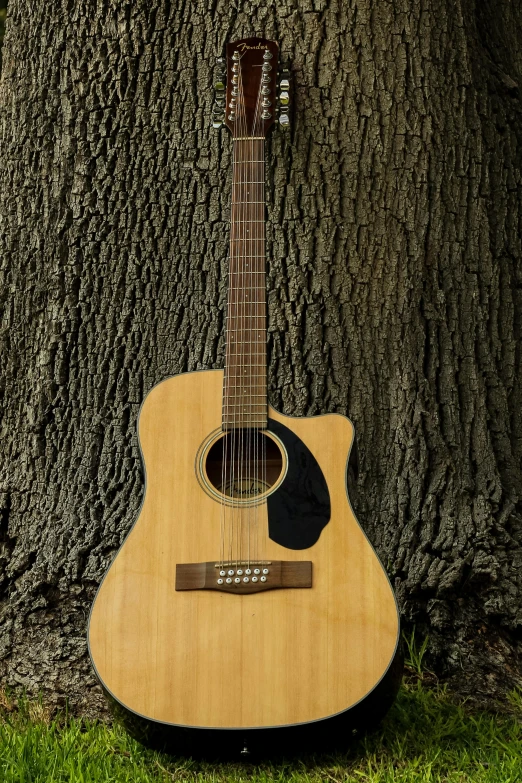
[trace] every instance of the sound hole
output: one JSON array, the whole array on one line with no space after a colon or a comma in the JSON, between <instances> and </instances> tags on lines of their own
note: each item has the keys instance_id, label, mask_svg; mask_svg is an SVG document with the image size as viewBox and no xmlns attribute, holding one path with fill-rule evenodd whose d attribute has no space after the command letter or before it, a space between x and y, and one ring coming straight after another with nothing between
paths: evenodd
<instances>
[{"instance_id":1,"label":"sound hole","mask_svg":"<svg viewBox=\"0 0 522 783\"><path fill-rule=\"evenodd\" d=\"M219 437L208 451L205 466L208 479L215 489L226 496L247 501L262 497L277 482L283 471L283 455L279 446L273 439L259 430L251 429L238 429L225 433Z\"/></svg>"}]
</instances>

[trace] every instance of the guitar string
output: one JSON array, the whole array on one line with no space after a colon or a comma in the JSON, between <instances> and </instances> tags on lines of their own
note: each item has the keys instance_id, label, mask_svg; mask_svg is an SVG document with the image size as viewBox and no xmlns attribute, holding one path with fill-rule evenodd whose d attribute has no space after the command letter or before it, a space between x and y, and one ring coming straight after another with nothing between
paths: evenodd
<instances>
[{"instance_id":1,"label":"guitar string","mask_svg":"<svg viewBox=\"0 0 522 783\"><path fill-rule=\"evenodd\" d=\"M259 143L260 149L259 160L260 158L258 182L262 183L257 186L258 190L258 196L257 200L261 203L259 209L263 209L262 219L265 220L264 182L265 174L265 165L264 161L265 147L264 140ZM266 433L260 433L261 453L260 459L261 463L261 473L260 477L263 489L266 490L267 486L266 479L266 461L265 457L266 441ZM265 247L265 222L260 224L262 237L259 243L259 254L260 264L258 268L266 272ZM256 363L262 366L265 373L263 389L266 389L266 370L263 358L264 346L258 338L256 357ZM255 298L262 303L266 297L266 283L265 276L262 274L261 279L263 283L263 295L260 294ZM258 516L263 513L266 506L266 498L258 508ZM264 328L259 331L266 341L266 330ZM264 311L265 319L261 319L262 325L265 328L266 308ZM259 305L259 310L263 309L264 305ZM266 397L263 401L266 407L267 402ZM265 407L265 412L268 419L268 412ZM260 553L261 560L264 553ZM266 527L261 525L262 529Z\"/></svg>"},{"instance_id":2,"label":"guitar string","mask_svg":"<svg viewBox=\"0 0 522 783\"><path fill-rule=\"evenodd\" d=\"M246 305L245 298L243 274L245 235L247 216L247 206L245 196L245 173L243 141L236 141L235 143L241 151L242 163L240 173L240 239L238 243L236 274L237 278L236 307L239 311L240 334L244 334L246 325ZM236 404L234 410L238 412L237 423L239 429L238 434L238 472L237 495L237 516L239 563L242 559L243 525L242 493L244 486L244 480L245 456L244 452L245 442L244 391L240 386L235 388L236 394ZM240 59L238 69L241 99L240 104L240 122L239 135L241 139L245 138L247 130L246 121L246 111L242 68ZM244 346L237 345L236 349L240 363L240 384L244 383L244 377L246 373L246 357Z\"/></svg>"},{"instance_id":3,"label":"guitar string","mask_svg":"<svg viewBox=\"0 0 522 783\"><path fill-rule=\"evenodd\" d=\"M237 527L237 512L235 507L234 490L236 482L236 467L238 463L237 420L237 376L239 371L238 358L238 344L237 337L230 354L233 359L233 371L234 385L230 387L229 393L232 400L232 416L229 424L231 436L231 469L229 498L231 522L231 553L230 562L233 566L234 556L237 562L237 555L234 551L235 534ZM235 170L234 178L235 188L233 207L233 216L234 236L239 240L241 229L240 194L241 190L241 171L240 148L234 141L234 159L240 164L234 166ZM240 242L236 242L231 249L231 280L233 287L230 294L233 309L235 326L239 328L237 301L237 293L234 285L237 274L237 265L238 259L237 246ZM233 136L238 137L240 133L241 89L240 70L239 66L238 86L236 102L235 119L233 125Z\"/></svg>"},{"instance_id":4,"label":"guitar string","mask_svg":"<svg viewBox=\"0 0 522 783\"><path fill-rule=\"evenodd\" d=\"M238 538L238 562L242 561L242 552L244 533L244 525L243 493L246 479L245 448L247 437L245 430L246 419L244 407L246 403L244 392L247 372L247 356L243 345L236 345L236 352L239 357L240 373L240 385L236 385L236 404L233 411L237 412L238 442L238 473L236 511ZM244 276L246 226L248 221L248 205L246 197L246 183L248 179L245 163L244 141L235 141L236 145L241 152L240 183L239 213L240 217L238 250L236 250L237 258L236 273L237 279L236 308L239 312L240 334L246 334L246 302ZM246 108L242 68L240 59L238 71L238 79L240 100L239 104L240 110L239 139L245 139L247 135Z\"/></svg>"},{"instance_id":5,"label":"guitar string","mask_svg":"<svg viewBox=\"0 0 522 783\"><path fill-rule=\"evenodd\" d=\"M260 81L252 130L252 139L250 143L250 153L251 169L249 179L252 184L249 187L252 195L251 226L258 226L252 221L258 219L259 207L259 168L260 164L253 162L259 160L255 148L259 146L259 138L261 134L261 125L260 110L262 83L262 76ZM252 481L248 483L254 490L250 505L248 529L249 541L252 534L257 554L259 505L256 501L256 490L260 480L258 455L259 441L259 425L248 431L252 433L252 450L251 459L253 464ZM255 302L260 301L258 276L252 273L258 271L258 264L259 240L252 227L249 245L253 246L253 252L247 254L253 256L249 261L249 288L251 296ZM257 369L258 359L259 331L249 332L250 386L250 408L254 421L258 416L258 404L254 414L253 393L253 368ZM257 312L258 305L252 305L251 313ZM259 379L256 375L256 391L258 391Z\"/></svg>"},{"instance_id":6,"label":"guitar string","mask_svg":"<svg viewBox=\"0 0 522 783\"><path fill-rule=\"evenodd\" d=\"M223 462L224 474L222 482L222 501L224 508L225 523L228 516L229 522L225 526L225 531L228 537L228 561L232 566L234 553L234 532L235 520L233 504L233 491L235 476L235 435L234 422L230 414L231 398L233 406L232 391L232 379L237 370L233 363L236 348L227 334L226 367L227 380L226 385L226 398L223 415L224 419L223 425L225 444L225 457ZM234 308L234 272L236 260L235 243L231 241L229 256L229 286L228 290L227 327L231 324L236 328ZM237 197L238 185L237 180L238 166L236 166L238 149L233 145L232 198L231 235L233 239L237 234L237 208L234 212L234 206L238 201ZM233 136L237 136L236 130L237 114L233 126ZM231 456L227 459L229 450ZM226 494L230 495L228 500Z\"/></svg>"},{"instance_id":7,"label":"guitar string","mask_svg":"<svg viewBox=\"0 0 522 783\"><path fill-rule=\"evenodd\" d=\"M229 290L226 327L227 341L225 382L226 396L223 414L224 441L222 467L222 549L221 564L223 569L225 560L225 539L227 506L225 494L230 487L229 501L231 508L229 562L233 564L235 551L236 568L242 560L243 532L243 491L247 493L247 507L250 517L247 524L248 546L248 565L251 558L250 546L251 510L255 505L255 547L257 553L257 518L259 505L248 501L248 492L256 480L262 480L262 488L266 487L266 438L248 417L257 418L253 401L253 369L259 370L263 352L259 339L258 310L262 305L257 278L254 290L254 276L259 270L253 268L252 260L257 262L261 256L259 245L264 249L264 237L247 237L247 225L261 225L261 221L248 221L256 211L254 204L262 204L264 194L264 144L260 145L261 158L254 154L254 137L260 138L260 124L261 79L250 141L250 161L245 160L244 142L248 142L242 68L238 67L238 89L236 118L233 125L235 138L245 140L234 143L234 164L232 188L234 211L232 238L230 253ZM228 333L232 322L235 336L246 337L247 309L245 287L252 298L250 307L255 308L256 338L252 340L254 330L249 329L248 353L238 345L248 344L244 339L233 341ZM250 370L248 395L249 403L243 416L243 405L238 403L238 399L247 397L236 380L245 380L247 358ZM258 463L260 436L263 450L261 472ZM247 239L254 240L254 252L246 252ZM253 168L262 164L262 180L257 171L255 178ZM237 293L241 288L243 293L238 306ZM247 199L247 184L254 198ZM248 430L248 441L245 448L245 424ZM245 262L248 256L248 282ZM238 498L234 498L236 482ZM253 428L257 439L253 443ZM234 286L234 276L239 284ZM230 404L234 409L230 416ZM227 460L229 447L231 454Z\"/></svg>"},{"instance_id":8,"label":"guitar string","mask_svg":"<svg viewBox=\"0 0 522 783\"><path fill-rule=\"evenodd\" d=\"M225 333L225 368L223 389L222 424L221 428L223 433L222 454L221 499L221 547L222 553L221 570L225 570L225 551L226 547L227 517L226 491L228 478L227 462L229 449L229 431L228 431L231 369L229 329L231 321L231 298L232 294L231 287L232 253L233 242L230 243L229 258L227 299ZM233 146L232 187L232 204L234 201L234 193L235 151ZM229 562L231 553L229 548L228 557ZM233 223L231 218L231 233Z\"/></svg>"}]
</instances>

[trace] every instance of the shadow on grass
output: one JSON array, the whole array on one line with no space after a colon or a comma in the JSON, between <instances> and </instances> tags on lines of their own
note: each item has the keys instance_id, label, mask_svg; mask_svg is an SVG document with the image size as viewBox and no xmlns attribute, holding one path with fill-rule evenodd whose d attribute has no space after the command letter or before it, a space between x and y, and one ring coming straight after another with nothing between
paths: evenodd
<instances>
[{"instance_id":1,"label":"shadow on grass","mask_svg":"<svg viewBox=\"0 0 522 783\"><path fill-rule=\"evenodd\" d=\"M442 686L427 688L422 675L410 668L410 676L380 729L357 740L352 740L343 754L312 755L304 753L301 757L278 763L245 764L239 763L216 764L176 758L145 749L127 735L121 727L69 718L66 713L53 714L41 703L24 699L0 698L0 779L5 783L24 781L67 781L71 783L155 783L171 781L193 781L197 783L255 783L314 783L364 781L371 783L440 783L514 783L522 780L522 714L520 698L513 700L514 715L501 715L472 711L464 704L455 703Z\"/></svg>"}]
</instances>

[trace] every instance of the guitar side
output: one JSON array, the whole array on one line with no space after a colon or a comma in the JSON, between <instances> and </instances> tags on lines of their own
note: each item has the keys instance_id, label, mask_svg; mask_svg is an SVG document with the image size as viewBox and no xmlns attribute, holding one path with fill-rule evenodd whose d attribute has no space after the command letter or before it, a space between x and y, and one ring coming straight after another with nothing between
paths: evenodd
<instances>
[{"instance_id":1,"label":"guitar side","mask_svg":"<svg viewBox=\"0 0 522 783\"><path fill-rule=\"evenodd\" d=\"M353 427L347 418L334 414L310 418L290 418L269 409L269 420L294 434L314 456L327 483L331 516L313 545L303 549L286 548L268 537L269 522L266 502L260 509L266 557L275 560L312 561L313 581L311 589L280 589L245 596L207 590L175 591L175 564L211 561L219 557L220 504L203 490L196 471L196 455L206 437L221 426L223 371L212 370L174 376L154 387L143 404L139 420L139 435L146 473L146 489L140 513L99 588L90 617L88 635L90 655L100 682L126 726L144 743L169 747L173 751L220 755L239 752L245 741L253 750L268 746L284 750L303 742L344 744L348 728L361 728L382 716L393 700L400 681L399 622L394 594L379 560L355 518L346 493L346 466L353 438Z\"/></svg>"}]
</instances>

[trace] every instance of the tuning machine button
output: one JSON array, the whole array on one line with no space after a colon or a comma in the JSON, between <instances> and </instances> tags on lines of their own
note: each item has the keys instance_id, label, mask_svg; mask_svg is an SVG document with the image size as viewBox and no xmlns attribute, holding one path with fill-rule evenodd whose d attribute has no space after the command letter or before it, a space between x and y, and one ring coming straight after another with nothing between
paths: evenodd
<instances>
[{"instance_id":1,"label":"tuning machine button","mask_svg":"<svg viewBox=\"0 0 522 783\"><path fill-rule=\"evenodd\" d=\"M232 55L232 60L236 62L239 61L240 57L239 51L237 50L235 50Z\"/></svg>"},{"instance_id":2,"label":"tuning machine button","mask_svg":"<svg viewBox=\"0 0 522 783\"><path fill-rule=\"evenodd\" d=\"M263 55L263 59L266 60L272 59L273 55L268 49L266 50L265 50Z\"/></svg>"},{"instance_id":3,"label":"tuning machine button","mask_svg":"<svg viewBox=\"0 0 522 783\"><path fill-rule=\"evenodd\" d=\"M214 81L215 100L212 112L212 125L215 130L219 129L222 125L225 118L226 100L226 66L224 57L219 57L216 61Z\"/></svg>"},{"instance_id":4,"label":"tuning machine button","mask_svg":"<svg viewBox=\"0 0 522 783\"><path fill-rule=\"evenodd\" d=\"M284 128L290 126L289 104L290 106L290 72L288 69L284 69L279 73L278 83L279 91L278 95L279 111L279 115L278 120L280 125Z\"/></svg>"},{"instance_id":5,"label":"tuning machine button","mask_svg":"<svg viewBox=\"0 0 522 783\"><path fill-rule=\"evenodd\" d=\"M265 73L263 73L262 78L262 82L263 84L267 84L271 82L271 76Z\"/></svg>"},{"instance_id":6,"label":"tuning machine button","mask_svg":"<svg viewBox=\"0 0 522 783\"><path fill-rule=\"evenodd\" d=\"M264 98L262 102L262 106L263 108L267 108L271 106L271 101L266 98Z\"/></svg>"},{"instance_id":7,"label":"tuning machine button","mask_svg":"<svg viewBox=\"0 0 522 783\"><path fill-rule=\"evenodd\" d=\"M279 81L279 88L282 90L288 90L290 86L290 72L288 69L284 69L280 72Z\"/></svg>"},{"instance_id":8,"label":"tuning machine button","mask_svg":"<svg viewBox=\"0 0 522 783\"><path fill-rule=\"evenodd\" d=\"M270 95L272 91L271 92L271 88L267 86L263 86L261 90L261 94L264 95Z\"/></svg>"},{"instance_id":9,"label":"tuning machine button","mask_svg":"<svg viewBox=\"0 0 522 783\"><path fill-rule=\"evenodd\" d=\"M269 112L270 111L264 110L261 115L261 118L264 120L270 119L272 116L273 115Z\"/></svg>"},{"instance_id":10,"label":"tuning machine button","mask_svg":"<svg viewBox=\"0 0 522 783\"><path fill-rule=\"evenodd\" d=\"M272 70L272 66L267 62L264 62L262 66L262 71L264 72L268 72Z\"/></svg>"}]
</instances>

